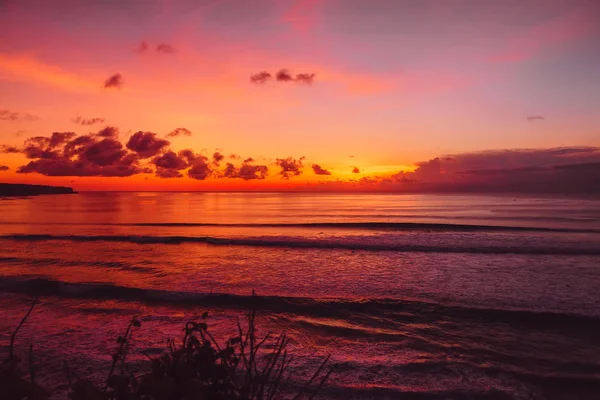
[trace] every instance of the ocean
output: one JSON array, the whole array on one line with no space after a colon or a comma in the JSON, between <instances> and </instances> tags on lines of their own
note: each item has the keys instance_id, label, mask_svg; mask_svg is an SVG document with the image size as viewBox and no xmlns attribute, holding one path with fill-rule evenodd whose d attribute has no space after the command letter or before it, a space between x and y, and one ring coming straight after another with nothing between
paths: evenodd
<instances>
[{"instance_id":1,"label":"ocean","mask_svg":"<svg viewBox=\"0 0 600 400\"><path fill-rule=\"evenodd\" d=\"M34 294L41 300L17 337L17 350L25 357L32 342L39 378L48 386L65 384L65 368L100 382L106 378L116 340L131 317L138 314L143 326L136 330L130 359L135 368L148 360L143 354L159 354L169 337L180 338L183 324L209 310L209 327L217 336L236 331L236 318L243 318L251 304L257 310L259 331L285 331L290 337L297 380L309 375L327 354L338 367L322 391L323 398L492 399L600 399L600 200L594 198L499 196L277 193L85 193L0 200L0 342L5 352L11 333L27 310Z\"/></svg>"}]
</instances>

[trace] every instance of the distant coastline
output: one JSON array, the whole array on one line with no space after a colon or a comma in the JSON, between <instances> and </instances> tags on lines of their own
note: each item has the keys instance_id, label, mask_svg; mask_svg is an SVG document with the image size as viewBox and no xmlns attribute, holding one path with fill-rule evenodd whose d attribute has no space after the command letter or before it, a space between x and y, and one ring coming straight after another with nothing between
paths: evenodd
<instances>
[{"instance_id":1,"label":"distant coastline","mask_svg":"<svg viewBox=\"0 0 600 400\"><path fill-rule=\"evenodd\" d=\"M63 187L40 185L18 184L0 183L0 197L29 196L34 196L48 194L73 194L77 193L70 187Z\"/></svg>"}]
</instances>

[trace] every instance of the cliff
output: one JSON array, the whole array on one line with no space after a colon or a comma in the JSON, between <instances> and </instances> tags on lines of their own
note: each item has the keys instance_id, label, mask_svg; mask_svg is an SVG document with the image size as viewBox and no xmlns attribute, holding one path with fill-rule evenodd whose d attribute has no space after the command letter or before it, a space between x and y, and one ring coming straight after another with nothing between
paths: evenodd
<instances>
[{"instance_id":1,"label":"cliff","mask_svg":"<svg viewBox=\"0 0 600 400\"><path fill-rule=\"evenodd\" d=\"M46 194L72 194L76 193L72 188L68 187L59 187L40 185L16 184L0 183L0 196L32 196Z\"/></svg>"}]
</instances>

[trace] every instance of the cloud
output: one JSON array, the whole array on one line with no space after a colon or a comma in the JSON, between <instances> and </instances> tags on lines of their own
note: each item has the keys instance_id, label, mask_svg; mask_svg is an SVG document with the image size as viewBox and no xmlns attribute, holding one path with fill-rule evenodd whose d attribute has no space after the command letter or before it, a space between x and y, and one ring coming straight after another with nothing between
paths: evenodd
<instances>
[{"instance_id":1,"label":"cloud","mask_svg":"<svg viewBox=\"0 0 600 400\"><path fill-rule=\"evenodd\" d=\"M296 74L295 79L292 75L288 69L282 69L275 73L275 80L279 82L294 82L306 84L312 84L316 76L316 73L302 73ZM257 84L263 84L273 79L273 75L266 71L262 71L257 73L250 76L250 82Z\"/></svg>"},{"instance_id":2,"label":"cloud","mask_svg":"<svg viewBox=\"0 0 600 400\"><path fill-rule=\"evenodd\" d=\"M13 121L22 121L33 122L41 119L37 116L29 113L24 113L16 112L6 109L0 109L0 120Z\"/></svg>"},{"instance_id":3,"label":"cloud","mask_svg":"<svg viewBox=\"0 0 600 400\"><path fill-rule=\"evenodd\" d=\"M0 153L12 154L21 153L22 151L14 146L0 145Z\"/></svg>"},{"instance_id":4,"label":"cloud","mask_svg":"<svg viewBox=\"0 0 600 400\"><path fill-rule=\"evenodd\" d=\"M225 169L222 174L223 177L230 178L238 178L246 181L255 179L260 180L265 179L268 174L268 167L265 165L252 165L251 163L255 161L251 158L247 158L238 169L231 163L227 163Z\"/></svg>"},{"instance_id":5,"label":"cloud","mask_svg":"<svg viewBox=\"0 0 600 400\"><path fill-rule=\"evenodd\" d=\"M164 154L160 156L156 156L151 162L158 167L166 169L181 170L187 168L189 164L185 157L180 153L179 155L174 152L170 150Z\"/></svg>"},{"instance_id":6,"label":"cloud","mask_svg":"<svg viewBox=\"0 0 600 400\"><path fill-rule=\"evenodd\" d=\"M104 84L104 88L110 88L114 87L117 88L121 88L123 84L123 79L121 74L120 73L116 73L105 80Z\"/></svg>"},{"instance_id":7,"label":"cloud","mask_svg":"<svg viewBox=\"0 0 600 400\"><path fill-rule=\"evenodd\" d=\"M188 136L192 136L192 132L189 130L185 128L177 128L168 134L166 135L169 137Z\"/></svg>"},{"instance_id":8,"label":"cloud","mask_svg":"<svg viewBox=\"0 0 600 400\"><path fill-rule=\"evenodd\" d=\"M8 171L10 168L9 167L4 165L0 165L0 171Z\"/></svg>"},{"instance_id":9,"label":"cloud","mask_svg":"<svg viewBox=\"0 0 600 400\"><path fill-rule=\"evenodd\" d=\"M18 151L25 154L27 158L32 159L40 158L41 159L56 159L60 157L60 152L56 148L64 145L77 135L73 132L55 132L49 137L38 136L29 138L25 141L23 151Z\"/></svg>"},{"instance_id":10,"label":"cloud","mask_svg":"<svg viewBox=\"0 0 600 400\"><path fill-rule=\"evenodd\" d=\"M176 49L172 46L168 44L163 43L156 45L156 52L166 54L172 54L176 53Z\"/></svg>"},{"instance_id":11,"label":"cloud","mask_svg":"<svg viewBox=\"0 0 600 400\"><path fill-rule=\"evenodd\" d=\"M265 179L268 173L268 167L265 165L252 165L247 163L243 163L238 172L238 177L244 180L249 180L258 179L260 180Z\"/></svg>"},{"instance_id":12,"label":"cloud","mask_svg":"<svg viewBox=\"0 0 600 400\"><path fill-rule=\"evenodd\" d=\"M275 76L277 81L282 82L286 82L293 81L293 78L289 71L286 69L282 69L278 71Z\"/></svg>"},{"instance_id":13,"label":"cloud","mask_svg":"<svg viewBox=\"0 0 600 400\"><path fill-rule=\"evenodd\" d=\"M316 175L331 175L331 172L323 168L317 164L313 164L312 167L313 170Z\"/></svg>"},{"instance_id":14,"label":"cloud","mask_svg":"<svg viewBox=\"0 0 600 400\"><path fill-rule=\"evenodd\" d=\"M316 75L315 73L299 73L301 74L297 74L295 80L297 82L308 84L312 84Z\"/></svg>"},{"instance_id":15,"label":"cloud","mask_svg":"<svg viewBox=\"0 0 600 400\"><path fill-rule=\"evenodd\" d=\"M533 116L528 116L527 119L530 122L535 122L537 120L545 120L545 116L535 115Z\"/></svg>"},{"instance_id":16,"label":"cloud","mask_svg":"<svg viewBox=\"0 0 600 400\"><path fill-rule=\"evenodd\" d=\"M155 156L171 143L169 141L158 137L156 133L139 131L130 137L126 145L127 148L137 153L142 158L147 158Z\"/></svg>"},{"instance_id":17,"label":"cloud","mask_svg":"<svg viewBox=\"0 0 600 400\"><path fill-rule=\"evenodd\" d=\"M193 179L200 180L204 180L212 174L212 170L208 162L208 158L204 156L197 156L192 166L188 172L188 176Z\"/></svg>"},{"instance_id":18,"label":"cloud","mask_svg":"<svg viewBox=\"0 0 600 400\"><path fill-rule=\"evenodd\" d=\"M283 159L276 158L276 163L281 169L279 174L282 175L283 179L289 179L294 176L298 176L302 174L303 165L302 161L303 161L305 157L302 157L298 159L295 159L291 157Z\"/></svg>"},{"instance_id":19,"label":"cloud","mask_svg":"<svg viewBox=\"0 0 600 400\"><path fill-rule=\"evenodd\" d=\"M143 168L139 164L139 155L131 153L114 137L104 137L100 134L105 129L96 134L78 136L72 132L55 132L49 137L38 136L30 138L25 141L25 146L21 152L32 161L18 168L17 173L38 173L48 176L109 176L122 177L129 176L143 172Z\"/></svg>"},{"instance_id":20,"label":"cloud","mask_svg":"<svg viewBox=\"0 0 600 400\"><path fill-rule=\"evenodd\" d=\"M412 172L401 172L392 176L392 180L400 186L396 188L413 191L454 192L499 192L568 193L600 193L600 148L592 147L563 147L546 149L512 149L456 154L434 158L427 161L417 163L417 168Z\"/></svg>"},{"instance_id":21,"label":"cloud","mask_svg":"<svg viewBox=\"0 0 600 400\"><path fill-rule=\"evenodd\" d=\"M225 157L224 155L217 151L217 152L214 153L212 157L213 161L213 164L218 167L220 163Z\"/></svg>"},{"instance_id":22,"label":"cloud","mask_svg":"<svg viewBox=\"0 0 600 400\"><path fill-rule=\"evenodd\" d=\"M184 175L179 171L186 169L189 165L185 156L181 152L178 154L170 150L164 154L160 156L156 156L151 162L157 167L156 172L156 176L163 178L180 178Z\"/></svg>"},{"instance_id":23,"label":"cloud","mask_svg":"<svg viewBox=\"0 0 600 400\"><path fill-rule=\"evenodd\" d=\"M360 173L360 169L357 167L353 167L352 169L352 173L354 174L358 174Z\"/></svg>"},{"instance_id":24,"label":"cloud","mask_svg":"<svg viewBox=\"0 0 600 400\"><path fill-rule=\"evenodd\" d=\"M85 147L79 156L80 160L86 161L92 164L97 165L102 167L112 165L126 156L127 152L119 141L109 138L105 138L97 142L92 143Z\"/></svg>"},{"instance_id":25,"label":"cloud","mask_svg":"<svg viewBox=\"0 0 600 400\"><path fill-rule=\"evenodd\" d=\"M80 116L78 116L74 118L73 117L72 121L77 124L84 126L88 126L93 125L99 123L104 123L106 119L97 117L85 119Z\"/></svg>"},{"instance_id":26,"label":"cloud","mask_svg":"<svg viewBox=\"0 0 600 400\"><path fill-rule=\"evenodd\" d=\"M166 179L175 178L182 178L183 174L177 170L171 169L157 168L156 172L156 176Z\"/></svg>"},{"instance_id":27,"label":"cloud","mask_svg":"<svg viewBox=\"0 0 600 400\"><path fill-rule=\"evenodd\" d=\"M183 149L185 150L181 150L178 154L180 158L181 157L185 159L190 164L191 164L195 161L197 157L193 150L189 149Z\"/></svg>"},{"instance_id":28,"label":"cloud","mask_svg":"<svg viewBox=\"0 0 600 400\"><path fill-rule=\"evenodd\" d=\"M234 160L241 159L241 156L237 155L233 153L229 155L228 158Z\"/></svg>"},{"instance_id":29,"label":"cloud","mask_svg":"<svg viewBox=\"0 0 600 400\"><path fill-rule=\"evenodd\" d=\"M258 84L262 84L272 79L272 75L269 72L263 71L259 72L250 76L250 82Z\"/></svg>"},{"instance_id":30,"label":"cloud","mask_svg":"<svg viewBox=\"0 0 600 400\"><path fill-rule=\"evenodd\" d=\"M95 135L99 137L117 138L119 133L117 128L109 126L107 126L101 130Z\"/></svg>"}]
</instances>

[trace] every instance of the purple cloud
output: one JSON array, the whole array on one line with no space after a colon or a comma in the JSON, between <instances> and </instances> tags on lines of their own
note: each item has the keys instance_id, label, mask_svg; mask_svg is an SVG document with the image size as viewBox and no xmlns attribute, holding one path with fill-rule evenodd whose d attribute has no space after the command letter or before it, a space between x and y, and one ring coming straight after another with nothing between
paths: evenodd
<instances>
[{"instance_id":1,"label":"purple cloud","mask_svg":"<svg viewBox=\"0 0 600 400\"><path fill-rule=\"evenodd\" d=\"M98 117L85 119L80 116L78 116L74 118L73 117L72 121L77 124L85 126L88 126L93 125L99 123L104 123L105 119L104 118L100 118Z\"/></svg>"},{"instance_id":2,"label":"purple cloud","mask_svg":"<svg viewBox=\"0 0 600 400\"><path fill-rule=\"evenodd\" d=\"M289 179L294 176L298 176L302 174L303 165L302 161L306 158L301 156L298 160L291 157L287 158L283 159L276 158L276 163L281 169L279 174L282 175L282 179Z\"/></svg>"},{"instance_id":3,"label":"purple cloud","mask_svg":"<svg viewBox=\"0 0 600 400\"><path fill-rule=\"evenodd\" d=\"M130 137L126 145L127 148L137 153L142 158L148 158L156 155L165 149L170 143L169 141L158 137L156 133L139 131Z\"/></svg>"},{"instance_id":4,"label":"purple cloud","mask_svg":"<svg viewBox=\"0 0 600 400\"><path fill-rule=\"evenodd\" d=\"M123 84L123 79L121 74L120 73L116 73L105 80L104 84L104 88L121 88Z\"/></svg>"},{"instance_id":5,"label":"purple cloud","mask_svg":"<svg viewBox=\"0 0 600 400\"><path fill-rule=\"evenodd\" d=\"M313 164L312 166L313 172L317 175L331 175L331 172L323 168L317 164Z\"/></svg>"},{"instance_id":6,"label":"purple cloud","mask_svg":"<svg viewBox=\"0 0 600 400\"><path fill-rule=\"evenodd\" d=\"M177 128L171 132L166 136L170 137L187 136L192 136L192 132L189 130L185 128Z\"/></svg>"}]
</instances>

